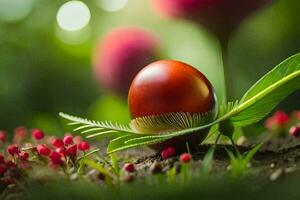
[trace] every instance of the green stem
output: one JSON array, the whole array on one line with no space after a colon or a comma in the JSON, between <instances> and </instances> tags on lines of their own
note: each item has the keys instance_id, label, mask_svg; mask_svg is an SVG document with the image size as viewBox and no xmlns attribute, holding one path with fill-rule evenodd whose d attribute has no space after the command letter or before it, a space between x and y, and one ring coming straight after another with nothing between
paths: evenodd
<instances>
[{"instance_id":1,"label":"green stem","mask_svg":"<svg viewBox=\"0 0 300 200\"><path fill-rule=\"evenodd\" d=\"M230 139L230 140L235 150L238 157L241 157L241 155L233 139L232 138L231 136Z\"/></svg>"},{"instance_id":2,"label":"green stem","mask_svg":"<svg viewBox=\"0 0 300 200\"><path fill-rule=\"evenodd\" d=\"M229 66L228 57L228 50L229 38L225 38L220 40L221 51L222 61L223 69L222 67L221 71L223 75L223 92L224 90L223 97L223 103L226 103L229 99L229 101L232 100L233 95L231 87L232 87L232 77L230 76L231 74Z\"/></svg>"},{"instance_id":3,"label":"green stem","mask_svg":"<svg viewBox=\"0 0 300 200\"><path fill-rule=\"evenodd\" d=\"M217 138L216 138L214 146L216 147L216 146L221 135L222 134L218 134Z\"/></svg>"},{"instance_id":4,"label":"green stem","mask_svg":"<svg viewBox=\"0 0 300 200\"><path fill-rule=\"evenodd\" d=\"M188 178L188 172L189 164L188 163L186 164L182 164L181 169L182 167L181 172L181 177L183 182L186 182Z\"/></svg>"}]
</instances>

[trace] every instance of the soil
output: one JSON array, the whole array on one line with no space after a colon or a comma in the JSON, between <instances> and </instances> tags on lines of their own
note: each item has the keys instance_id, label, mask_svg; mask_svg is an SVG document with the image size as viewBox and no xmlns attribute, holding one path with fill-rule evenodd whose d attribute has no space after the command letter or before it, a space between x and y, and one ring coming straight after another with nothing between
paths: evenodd
<instances>
[{"instance_id":1,"label":"soil","mask_svg":"<svg viewBox=\"0 0 300 200\"><path fill-rule=\"evenodd\" d=\"M278 179L289 173L296 173L300 171L300 140L290 137L286 137L282 138L273 138L264 143L260 151L256 153L249 166L248 174L273 181ZM154 162L159 162L163 167L163 171L166 171L175 165L175 166L179 166L178 156L164 160L163 160L159 154L149 149L143 148L124 152L122 156L137 158L134 161L138 169L142 171L147 171ZM225 148L234 151L233 146L226 144L218 144L214 155L213 168L214 173L221 173L229 169L229 159L225 150ZM192 155L194 161L192 165L195 170L201 166L202 159L208 150L212 145L208 144L203 144L198 147L196 151ZM253 147L249 146L238 146L239 151L242 153L249 151Z\"/></svg>"}]
</instances>

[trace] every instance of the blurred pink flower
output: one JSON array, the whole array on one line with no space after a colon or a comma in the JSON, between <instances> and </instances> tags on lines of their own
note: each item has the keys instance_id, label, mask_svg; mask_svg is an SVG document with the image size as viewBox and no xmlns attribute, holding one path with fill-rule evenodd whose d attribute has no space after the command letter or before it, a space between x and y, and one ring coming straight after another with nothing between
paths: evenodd
<instances>
[{"instance_id":1,"label":"blurred pink flower","mask_svg":"<svg viewBox=\"0 0 300 200\"><path fill-rule=\"evenodd\" d=\"M153 0L153 4L155 9L160 13L166 16L183 18L191 20L201 24L205 26L215 33L220 37L225 37L229 35L233 31L234 31L241 22L252 13L268 3L272 0L251 0L253 1L245 0Z\"/></svg>"},{"instance_id":2,"label":"blurred pink flower","mask_svg":"<svg viewBox=\"0 0 300 200\"><path fill-rule=\"evenodd\" d=\"M272 129L284 126L289 122L289 117L285 112L281 111L277 111L274 115L268 118L265 123L266 128L271 129Z\"/></svg>"},{"instance_id":3,"label":"blurred pink flower","mask_svg":"<svg viewBox=\"0 0 300 200\"><path fill-rule=\"evenodd\" d=\"M148 64L156 60L159 43L158 38L149 32L139 28L119 28L111 31L104 36L94 51L94 69L96 77L103 87L109 91L115 92L115 93L126 97L132 80L139 70L140 70Z\"/></svg>"}]
</instances>

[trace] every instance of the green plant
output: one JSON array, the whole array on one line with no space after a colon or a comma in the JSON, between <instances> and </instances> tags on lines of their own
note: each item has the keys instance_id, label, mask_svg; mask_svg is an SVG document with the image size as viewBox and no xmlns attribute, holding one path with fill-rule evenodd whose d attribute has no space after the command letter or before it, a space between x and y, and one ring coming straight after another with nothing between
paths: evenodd
<instances>
[{"instance_id":1,"label":"green plant","mask_svg":"<svg viewBox=\"0 0 300 200\"><path fill-rule=\"evenodd\" d=\"M217 126L219 131L226 131L220 133L222 134L231 137L231 133L225 132L240 127L244 127L258 122L268 115L274 108L280 102L286 97L300 87L300 54L297 54L284 61L264 76L250 88L240 100L234 102L230 102L225 105L220 105L218 118L214 121L206 124L202 124L196 127L171 132L167 132L159 134L152 134L140 132L133 129L128 126L116 124L109 122L98 122L72 116L64 113L60 113L60 116L69 120L71 125L75 125L77 127L74 131L81 130L81 134L89 133L88 138L105 134L118 133L118 135L115 139L111 140L107 150L108 153L112 153L130 148L146 145L150 145L162 142L172 138L188 134L191 134L205 129ZM149 121L154 127L157 121ZM185 123L185 120L180 121L176 121L176 123Z\"/></svg>"},{"instance_id":2,"label":"green plant","mask_svg":"<svg viewBox=\"0 0 300 200\"><path fill-rule=\"evenodd\" d=\"M245 172L247 168L249 163L256 153L261 147L263 145L259 144L244 155L241 155L239 151L236 152L236 155L232 152L227 149L226 150L227 153L230 159L230 166L231 174L233 178L238 178L242 176Z\"/></svg>"},{"instance_id":3,"label":"green plant","mask_svg":"<svg viewBox=\"0 0 300 200\"><path fill-rule=\"evenodd\" d=\"M204 176L208 176L209 172L211 171L213 162L213 158L215 151L215 146L212 146L207 152L204 157L202 163L202 165L200 169L200 175L206 177Z\"/></svg>"}]
</instances>

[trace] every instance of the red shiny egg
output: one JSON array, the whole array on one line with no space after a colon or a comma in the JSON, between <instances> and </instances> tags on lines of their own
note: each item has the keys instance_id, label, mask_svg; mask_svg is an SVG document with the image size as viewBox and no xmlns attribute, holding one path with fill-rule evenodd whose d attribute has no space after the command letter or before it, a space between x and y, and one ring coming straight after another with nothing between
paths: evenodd
<instances>
[{"instance_id":1,"label":"red shiny egg","mask_svg":"<svg viewBox=\"0 0 300 200\"><path fill-rule=\"evenodd\" d=\"M182 62L171 60L162 60L150 64L144 68L137 74L132 83L129 92L128 99L129 109L133 120L151 116L153 117L171 113L177 113L202 114L207 113L215 117L217 104L213 87L209 81L201 72L189 65ZM177 149L185 149L187 141L192 146L198 145L206 136L208 131L206 130L199 133L189 134L171 139L158 145L151 146L158 150L160 150L169 146L173 146ZM150 126L148 130L152 130Z\"/></svg>"}]
</instances>

